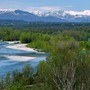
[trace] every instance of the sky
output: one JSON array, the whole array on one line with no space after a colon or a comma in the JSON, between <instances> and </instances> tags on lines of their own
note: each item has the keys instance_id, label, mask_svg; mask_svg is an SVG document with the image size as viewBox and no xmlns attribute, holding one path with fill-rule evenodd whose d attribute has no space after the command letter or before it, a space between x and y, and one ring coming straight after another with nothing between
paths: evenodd
<instances>
[{"instance_id":1,"label":"sky","mask_svg":"<svg viewBox=\"0 0 90 90\"><path fill-rule=\"evenodd\" d=\"M57 8L69 10L81 11L86 10L90 10L90 0L0 0L0 9L15 9L28 10L32 8L36 8L35 9L39 8L43 8L46 9L44 8L48 9L53 8Z\"/></svg>"}]
</instances>

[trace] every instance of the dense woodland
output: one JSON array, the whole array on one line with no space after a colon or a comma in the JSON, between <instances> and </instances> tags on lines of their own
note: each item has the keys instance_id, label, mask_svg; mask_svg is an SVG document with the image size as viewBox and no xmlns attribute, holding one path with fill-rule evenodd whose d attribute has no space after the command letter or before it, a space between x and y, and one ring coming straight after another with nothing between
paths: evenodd
<instances>
[{"instance_id":1,"label":"dense woodland","mask_svg":"<svg viewBox=\"0 0 90 90\"><path fill-rule=\"evenodd\" d=\"M17 71L19 70L13 71L13 73L12 74L8 73L7 74L1 81L0 84L0 90L90 90L90 23L50 23L38 22L34 22L32 23L26 23L18 25L14 23L13 25L8 25L4 23L4 25L0 25L0 40L3 41L15 41L20 40L22 44L23 43L27 43L27 47L31 47L37 49L37 50L47 52L48 54L46 61L41 61L37 67L37 68L36 72L34 72L32 67L28 65L27 65L23 68L22 72Z\"/></svg>"}]
</instances>

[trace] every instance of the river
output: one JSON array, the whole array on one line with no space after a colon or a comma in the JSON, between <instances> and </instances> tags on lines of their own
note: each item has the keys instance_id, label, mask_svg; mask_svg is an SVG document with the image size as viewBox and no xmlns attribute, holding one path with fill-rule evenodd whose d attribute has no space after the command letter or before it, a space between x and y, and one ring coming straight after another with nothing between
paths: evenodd
<instances>
[{"instance_id":1,"label":"river","mask_svg":"<svg viewBox=\"0 0 90 90\"><path fill-rule=\"evenodd\" d=\"M29 65L31 65L34 69L38 64L39 62L46 59L46 54L44 53L38 52L32 49L31 49L24 47L26 45L21 44L7 43L3 43L1 44L0 42L0 78L6 75L6 73L9 73L7 72L11 73L15 70L22 70L23 67L28 64Z\"/></svg>"}]
</instances>

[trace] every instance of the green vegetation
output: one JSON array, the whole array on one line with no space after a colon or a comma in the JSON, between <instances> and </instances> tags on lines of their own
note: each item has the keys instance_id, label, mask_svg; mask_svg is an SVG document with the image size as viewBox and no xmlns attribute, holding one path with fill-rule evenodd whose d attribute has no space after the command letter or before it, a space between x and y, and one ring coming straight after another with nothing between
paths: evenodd
<instances>
[{"instance_id":1,"label":"green vegetation","mask_svg":"<svg viewBox=\"0 0 90 90\"><path fill-rule=\"evenodd\" d=\"M48 52L48 56L46 60L47 61L44 61L40 62L35 73L33 70L33 68L27 65L28 66L25 66L21 72L16 70L11 74L9 73L1 80L0 85L0 89L3 90L90 90L90 40L89 42L90 36L90 24L88 23L81 24L79 23L55 23L32 23L27 25L27 29L24 25L22 30L14 28L14 29L5 28L1 28L0 31L0 39L3 40L19 40L23 43L27 43L27 47L31 47L39 50L42 51ZM30 28L29 26L30 24Z\"/></svg>"}]
</instances>

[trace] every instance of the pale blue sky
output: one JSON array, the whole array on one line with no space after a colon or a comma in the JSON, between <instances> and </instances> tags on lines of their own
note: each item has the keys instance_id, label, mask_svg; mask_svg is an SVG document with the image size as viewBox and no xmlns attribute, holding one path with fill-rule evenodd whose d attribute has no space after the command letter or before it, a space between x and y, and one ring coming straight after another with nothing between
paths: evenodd
<instances>
[{"instance_id":1,"label":"pale blue sky","mask_svg":"<svg viewBox=\"0 0 90 90\"><path fill-rule=\"evenodd\" d=\"M52 7L59 7L67 9L80 11L85 10L90 10L90 0L0 0L0 8L5 8L20 9L24 9L24 10L29 8L30 7L47 7L45 6Z\"/></svg>"}]
</instances>

